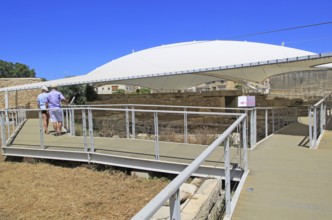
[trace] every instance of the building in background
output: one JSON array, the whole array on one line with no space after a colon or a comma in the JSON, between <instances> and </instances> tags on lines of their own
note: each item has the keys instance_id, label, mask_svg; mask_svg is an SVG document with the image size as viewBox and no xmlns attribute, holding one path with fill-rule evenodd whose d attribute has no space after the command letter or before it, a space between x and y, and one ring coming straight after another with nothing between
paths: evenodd
<instances>
[{"instance_id":1,"label":"building in background","mask_svg":"<svg viewBox=\"0 0 332 220\"><path fill-rule=\"evenodd\" d=\"M126 94L127 93L133 93L138 89L141 87L137 86L129 85L111 84L105 84L107 85L102 85L95 88L96 93L101 95L104 94L112 94L117 91L120 90L124 90Z\"/></svg>"},{"instance_id":2,"label":"building in background","mask_svg":"<svg viewBox=\"0 0 332 220\"><path fill-rule=\"evenodd\" d=\"M201 92L212 91L227 90L231 90L236 89L236 85L237 84L232 81L221 80L219 81L214 81L206 83L193 87L183 90L160 90L162 91L151 90L151 93L163 93L184 92ZM106 85L102 85L95 88L96 93L101 95L106 94L112 94L119 90L124 90L126 94L134 93L141 88L140 86L126 85L112 84L108 84Z\"/></svg>"}]
</instances>

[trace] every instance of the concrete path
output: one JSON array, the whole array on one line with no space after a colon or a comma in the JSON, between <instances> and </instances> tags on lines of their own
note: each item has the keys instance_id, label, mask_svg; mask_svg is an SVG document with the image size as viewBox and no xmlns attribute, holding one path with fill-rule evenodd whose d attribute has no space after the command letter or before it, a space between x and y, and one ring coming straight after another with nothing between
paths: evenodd
<instances>
[{"instance_id":1,"label":"concrete path","mask_svg":"<svg viewBox=\"0 0 332 220\"><path fill-rule=\"evenodd\" d=\"M259 144L255 149L249 152L249 166L250 172L242 190L240 197L232 217L233 220L248 220L253 219L257 220L274 219L278 220L293 219L320 219L332 219L332 130L326 130L317 149L309 149L307 146L307 138L305 133L308 129L296 129L293 125Z\"/></svg>"}]
</instances>

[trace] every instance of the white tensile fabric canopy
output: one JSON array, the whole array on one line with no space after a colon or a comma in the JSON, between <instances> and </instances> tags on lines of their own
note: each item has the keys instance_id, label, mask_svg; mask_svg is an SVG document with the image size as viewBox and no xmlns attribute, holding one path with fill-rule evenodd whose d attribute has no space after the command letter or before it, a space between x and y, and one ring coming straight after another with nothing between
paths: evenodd
<instances>
[{"instance_id":1,"label":"white tensile fabric canopy","mask_svg":"<svg viewBox=\"0 0 332 220\"><path fill-rule=\"evenodd\" d=\"M107 83L136 85L151 88L155 90L185 89L191 87L204 83L223 79L237 81L244 81L261 82L268 77L287 72L310 70L317 69L316 66L323 65L321 68L331 68L332 66L322 64L327 64L332 63L332 53L324 54L317 54L310 52L282 46L258 43L237 41L199 41L173 44L156 47L129 54L112 61L96 69L85 75L43 82L4 88L1 88L0 91L10 91L40 88L43 86L49 86L53 84L60 86L91 83Z\"/></svg>"}]
</instances>

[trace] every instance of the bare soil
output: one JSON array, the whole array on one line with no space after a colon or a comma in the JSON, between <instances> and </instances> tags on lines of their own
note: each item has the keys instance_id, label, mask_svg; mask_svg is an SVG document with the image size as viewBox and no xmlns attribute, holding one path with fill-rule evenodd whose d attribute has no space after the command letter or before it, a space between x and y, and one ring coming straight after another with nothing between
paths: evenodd
<instances>
[{"instance_id":1,"label":"bare soil","mask_svg":"<svg viewBox=\"0 0 332 220\"><path fill-rule=\"evenodd\" d=\"M167 185L167 181L155 178L147 180L129 176L122 172L106 170L107 171L98 171L82 167L67 168L46 163L41 163L5 162L0 154L0 219L4 219L8 220L15 219L46 219L50 220L55 219L111 219L118 220L131 218L143 207L163 188Z\"/></svg>"}]
</instances>

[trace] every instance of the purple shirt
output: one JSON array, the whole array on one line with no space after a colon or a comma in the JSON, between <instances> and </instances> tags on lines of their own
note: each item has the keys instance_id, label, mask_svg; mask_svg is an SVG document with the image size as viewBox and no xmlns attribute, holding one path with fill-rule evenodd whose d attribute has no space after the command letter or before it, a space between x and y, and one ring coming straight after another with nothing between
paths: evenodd
<instances>
[{"instance_id":1,"label":"purple shirt","mask_svg":"<svg viewBox=\"0 0 332 220\"><path fill-rule=\"evenodd\" d=\"M49 108L60 108L61 106L61 101L65 99L65 98L62 94L62 93L54 89L52 89L48 94L47 100Z\"/></svg>"}]
</instances>

